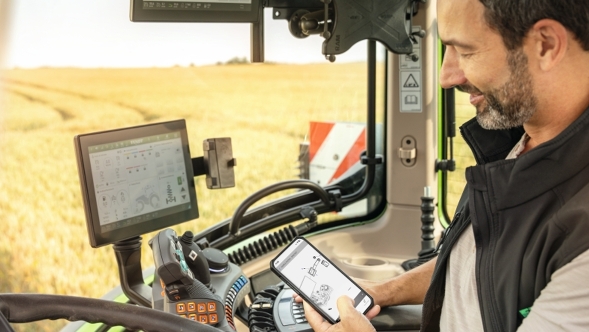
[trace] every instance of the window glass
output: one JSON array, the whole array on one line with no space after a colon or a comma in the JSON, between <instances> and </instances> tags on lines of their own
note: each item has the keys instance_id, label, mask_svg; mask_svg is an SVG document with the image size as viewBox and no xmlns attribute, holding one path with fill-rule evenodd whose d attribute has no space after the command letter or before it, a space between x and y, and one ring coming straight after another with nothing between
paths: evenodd
<instances>
[{"instance_id":1,"label":"window glass","mask_svg":"<svg viewBox=\"0 0 589 332\"><path fill-rule=\"evenodd\" d=\"M329 174L325 170L352 154L366 124L367 86L366 56L350 61L343 57L332 64L324 60L320 53L321 39L315 42L318 61L296 63L296 54L290 64L280 57L268 57L266 64L250 64L239 54L234 57L219 57L218 62L202 64L184 60L171 65L167 59L159 65L138 61L139 67L122 61L118 67L102 63L67 62L67 52L79 52L79 57L88 56L83 49L91 46L80 34L80 25L85 20L93 24L92 31L109 31L108 27L128 18L128 3L109 15L97 15L99 4L84 4L93 8L81 10L53 35L45 35L41 46L29 50L48 59L55 55L55 48L48 43L67 39L60 58L52 62L36 63L28 57L21 62L15 60L17 53L9 50L5 67L1 70L0 175L0 210L3 238L0 242L0 292L52 293L94 297L100 297L119 283L115 258L110 247L92 249L88 242L72 137L79 134L183 118L187 122L192 157L203 156L202 140L216 137L232 137L233 155L237 160L235 189L207 190L204 177L196 178L200 218L176 227L178 233L189 229L195 233L231 216L241 201L254 192L275 182L300 178L301 144L317 144L315 168L326 174L308 174L323 185L340 178L353 167L353 163ZM94 40L113 47L112 53L94 48L105 57L117 58L116 52L130 52L142 42L155 53L171 44L171 40L161 38L142 38L141 32L153 33L164 25L137 24L126 26L137 34L132 47L123 45L112 36L98 35L106 40ZM384 140L384 63L381 59L378 66L377 103L381 154ZM38 45L38 39L24 28L30 23L15 22L10 46ZM285 23L278 29L266 29L267 40L293 39ZM358 209L345 214L322 217L322 222L368 214L366 203ZM147 242L154 234L143 237L143 263L146 268L154 263ZM198 39L187 40L185 35L168 38L180 45L199 43ZM55 330L65 322L44 321L41 329ZM45 13L61 12L44 10L45 3L32 9L40 17ZM285 46L268 42L268 55ZM214 48L214 40L202 41L200 52L207 52L207 44ZM295 192L288 191L267 197L262 203ZM43 21L39 20L29 30L44 31ZM366 44L361 42L353 51L365 54ZM319 135L310 130L326 127ZM328 147L326 138L335 133ZM186 29L197 31L193 26L181 25ZM23 10L14 2L15 10Z\"/></svg>"}]
</instances>

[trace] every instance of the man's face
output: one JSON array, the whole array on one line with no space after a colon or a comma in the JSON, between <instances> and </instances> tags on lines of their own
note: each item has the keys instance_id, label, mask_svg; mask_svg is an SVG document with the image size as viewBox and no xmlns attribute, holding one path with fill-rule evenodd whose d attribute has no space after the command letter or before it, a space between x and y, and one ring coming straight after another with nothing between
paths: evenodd
<instances>
[{"instance_id":1,"label":"man's face","mask_svg":"<svg viewBox=\"0 0 589 332\"><path fill-rule=\"evenodd\" d=\"M460 90L470 94L470 100L477 110L477 119L481 126L488 129L505 129L520 126L530 119L536 108L537 101L534 95L533 81L528 69L527 58L523 50L507 51L500 36L486 25L483 17L484 7L478 0L438 0L438 25L440 37L446 46L446 51L440 77L440 82L444 88L455 86Z\"/></svg>"},{"instance_id":2,"label":"man's face","mask_svg":"<svg viewBox=\"0 0 589 332\"><path fill-rule=\"evenodd\" d=\"M490 88L486 91L482 91L475 86L469 83L462 84L457 86L458 90L471 94L482 95L483 99L475 106L477 110L477 120L482 127L488 129L506 129L521 126L530 119L534 113L537 101L534 95L532 80L528 70L526 55L520 50L512 51L507 54L507 60L510 71L510 75L506 82L500 86L495 88Z\"/></svg>"}]
</instances>

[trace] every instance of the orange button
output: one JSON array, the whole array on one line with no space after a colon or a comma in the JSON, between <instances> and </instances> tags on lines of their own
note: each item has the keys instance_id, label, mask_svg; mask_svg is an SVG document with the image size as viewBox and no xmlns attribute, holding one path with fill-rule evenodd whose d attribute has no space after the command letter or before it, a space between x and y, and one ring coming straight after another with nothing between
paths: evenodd
<instances>
[{"instance_id":1,"label":"orange button","mask_svg":"<svg viewBox=\"0 0 589 332\"><path fill-rule=\"evenodd\" d=\"M209 314L209 321L211 324L215 324L218 323L218 318L217 314Z\"/></svg>"},{"instance_id":2,"label":"orange button","mask_svg":"<svg viewBox=\"0 0 589 332\"><path fill-rule=\"evenodd\" d=\"M182 315L178 315L183 318L187 318L188 317L184 314L180 314Z\"/></svg>"},{"instance_id":3,"label":"orange button","mask_svg":"<svg viewBox=\"0 0 589 332\"><path fill-rule=\"evenodd\" d=\"M195 321L197 320L197 315L195 314L189 314L188 318Z\"/></svg>"},{"instance_id":4,"label":"orange button","mask_svg":"<svg viewBox=\"0 0 589 332\"><path fill-rule=\"evenodd\" d=\"M192 312L196 311L196 304L193 302L188 302L187 307L188 312Z\"/></svg>"},{"instance_id":5,"label":"orange button","mask_svg":"<svg viewBox=\"0 0 589 332\"><path fill-rule=\"evenodd\" d=\"M203 313L206 312L206 304L204 303L198 303L197 306L197 310L199 313Z\"/></svg>"},{"instance_id":6,"label":"orange button","mask_svg":"<svg viewBox=\"0 0 589 332\"><path fill-rule=\"evenodd\" d=\"M182 313L186 312L186 307L184 303L177 303L176 305L176 309L177 313Z\"/></svg>"},{"instance_id":7,"label":"orange button","mask_svg":"<svg viewBox=\"0 0 589 332\"><path fill-rule=\"evenodd\" d=\"M216 312L216 303L214 302L209 302L208 304L207 302L208 311L211 312Z\"/></svg>"},{"instance_id":8,"label":"orange button","mask_svg":"<svg viewBox=\"0 0 589 332\"><path fill-rule=\"evenodd\" d=\"M206 324L208 323L208 316L206 315L199 315L198 317L198 321L201 323Z\"/></svg>"}]
</instances>

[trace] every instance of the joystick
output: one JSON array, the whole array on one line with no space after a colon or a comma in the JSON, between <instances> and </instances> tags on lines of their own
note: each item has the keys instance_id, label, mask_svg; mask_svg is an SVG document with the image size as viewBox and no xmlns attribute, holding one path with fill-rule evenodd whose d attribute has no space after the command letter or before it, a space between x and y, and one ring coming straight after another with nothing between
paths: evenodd
<instances>
[{"instance_id":1,"label":"joystick","mask_svg":"<svg viewBox=\"0 0 589 332\"><path fill-rule=\"evenodd\" d=\"M211 289L210 276L209 264L204 254L200 248L193 240L193 233L190 231L186 231L180 239L180 245L182 246L182 250L185 257L186 263L190 269L193 273L196 279L198 280L210 289Z\"/></svg>"},{"instance_id":2,"label":"joystick","mask_svg":"<svg viewBox=\"0 0 589 332\"><path fill-rule=\"evenodd\" d=\"M418 254L418 258L405 261L401 265L406 271L410 270L425 263L433 258L437 256L437 249L435 248L434 233L435 229L433 225L435 218L433 212L435 208L434 199L431 195L430 188L425 186L424 191L424 196L421 197L421 209L422 213L421 217L422 227L421 226L422 234L421 249Z\"/></svg>"}]
</instances>

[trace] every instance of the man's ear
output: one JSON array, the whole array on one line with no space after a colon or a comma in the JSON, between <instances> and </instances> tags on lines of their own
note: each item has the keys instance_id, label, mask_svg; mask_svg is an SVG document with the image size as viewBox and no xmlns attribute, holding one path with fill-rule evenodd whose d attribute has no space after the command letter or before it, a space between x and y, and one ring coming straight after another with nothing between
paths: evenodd
<instances>
[{"instance_id":1,"label":"man's ear","mask_svg":"<svg viewBox=\"0 0 589 332\"><path fill-rule=\"evenodd\" d=\"M541 69L545 71L549 71L553 68L563 59L567 52L569 45L569 34L565 27L557 21L550 19L542 19L534 24L528 35L529 42L533 44L533 56L535 56Z\"/></svg>"}]
</instances>

